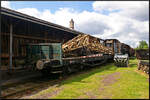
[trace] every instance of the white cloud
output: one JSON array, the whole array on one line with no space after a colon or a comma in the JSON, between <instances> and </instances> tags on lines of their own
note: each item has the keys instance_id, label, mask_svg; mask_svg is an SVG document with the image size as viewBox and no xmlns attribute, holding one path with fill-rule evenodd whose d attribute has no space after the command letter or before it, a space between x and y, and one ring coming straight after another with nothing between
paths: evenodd
<instances>
[{"instance_id":1,"label":"white cloud","mask_svg":"<svg viewBox=\"0 0 150 100\"><path fill-rule=\"evenodd\" d=\"M97 1L93 3L93 8L95 11L102 12L105 10L105 11L109 11L110 12L118 10L120 12L117 14L122 14L120 15L125 16L138 19L139 20L148 20L149 18L149 2L147 1Z\"/></svg>"},{"instance_id":2,"label":"white cloud","mask_svg":"<svg viewBox=\"0 0 150 100\"><path fill-rule=\"evenodd\" d=\"M33 16L37 18L41 19L52 22L55 22L53 18L54 18L50 11L51 10L46 9L42 12L41 13L38 9L34 8L23 8L21 9L17 9L16 11L23 13L28 15Z\"/></svg>"},{"instance_id":3,"label":"white cloud","mask_svg":"<svg viewBox=\"0 0 150 100\"><path fill-rule=\"evenodd\" d=\"M9 1L1 1L1 6L7 8L11 8L10 3Z\"/></svg>"},{"instance_id":4,"label":"white cloud","mask_svg":"<svg viewBox=\"0 0 150 100\"><path fill-rule=\"evenodd\" d=\"M136 47L137 46L139 41L142 40L146 40L148 44L149 38L149 27L148 29L149 24L148 23L150 22L146 21L147 22L136 20L129 18L118 15L116 16L113 14L115 16L109 15L108 25L110 29L106 30L105 30L103 34L95 34L94 36L100 37L106 39L111 38L115 38L119 40L124 43L126 43L132 46L132 47Z\"/></svg>"},{"instance_id":5,"label":"white cloud","mask_svg":"<svg viewBox=\"0 0 150 100\"><path fill-rule=\"evenodd\" d=\"M40 12L35 8L22 8L24 9L19 9L15 11L21 12L27 14L31 16L38 17L40 17L42 13Z\"/></svg>"},{"instance_id":6,"label":"white cloud","mask_svg":"<svg viewBox=\"0 0 150 100\"><path fill-rule=\"evenodd\" d=\"M90 34L97 37L104 39L109 39L114 38L112 39L117 39L122 42L130 45L133 47L137 46L139 41L144 40L146 40L149 44L149 27L148 12L147 3L143 2L137 2L136 4L127 0L125 4L123 2L119 1L115 1L114 5L111 1L105 2L107 1L97 1L93 3L93 7L94 11L92 12L86 11L78 12L75 10L71 8L61 8L53 13L51 13L50 9L46 9L42 11L37 10L39 9L33 8L27 8L17 9L17 11L36 17L44 20L68 27L69 27L69 21L70 21L72 17L75 23L75 30ZM100 12L103 10L107 10L111 12L108 15L104 15L104 14ZM118 12L113 12L116 10L121 10ZM144 16L144 18L141 17ZM136 11L138 10L139 12Z\"/></svg>"},{"instance_id":7,"label":"white cloud","mask_svg":"<svg viewBox=\"0 0 150 100\"><path fill-rule=\"evenodd\" d=\"M131 9L132 7L133 10L137 8L141 8L145 6L148 6L148 2L146 1L142 2L144 1L140 2L142 1L97 1L93 3L93 6L94 10L98 11L107 10L112 11L120 9L121 10Z\"/></svg>"}]
</instances>

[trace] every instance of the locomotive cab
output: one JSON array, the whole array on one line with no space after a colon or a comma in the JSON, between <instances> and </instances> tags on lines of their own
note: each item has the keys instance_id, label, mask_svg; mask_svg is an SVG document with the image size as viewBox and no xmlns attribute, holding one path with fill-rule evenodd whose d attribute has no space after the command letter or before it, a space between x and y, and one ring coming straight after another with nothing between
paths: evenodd
<instances>
[{"instance_id":1,"label":"locomotive cab","mask_svg":"<svg viewBox=\"0 0 150 100\"><path fill-rule=\"evenodd\" d=\"M49 71L55 68L56 67L61 67L62 65L62 52L61 43L41 43L37 44L28 44L26 47L27 52L26 63L27 65L31 65L38 70L49 70Z\"/></svg>"}]
</instances>

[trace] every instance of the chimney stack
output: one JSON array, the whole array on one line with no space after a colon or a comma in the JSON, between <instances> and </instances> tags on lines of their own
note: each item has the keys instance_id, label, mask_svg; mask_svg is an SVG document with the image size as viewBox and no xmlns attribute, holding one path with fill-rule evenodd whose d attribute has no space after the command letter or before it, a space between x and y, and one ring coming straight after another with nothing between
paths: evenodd
<instances>
[{"instance_id":1,"label":"chimney stack","mask_svg":"<svg viewBox=\"0 0 150 100\"><path fill-rule=\"evenodd\" d=\"M73 29L74 29L74 23L73 19L71 19L70 24L70 28Z\"/></svg>"}]
</instances>

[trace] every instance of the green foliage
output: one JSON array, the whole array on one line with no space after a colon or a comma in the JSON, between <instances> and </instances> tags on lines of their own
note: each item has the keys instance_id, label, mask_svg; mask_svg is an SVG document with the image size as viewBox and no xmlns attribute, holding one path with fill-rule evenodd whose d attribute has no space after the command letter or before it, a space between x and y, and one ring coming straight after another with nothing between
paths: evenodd
<instances>
[{"instance_id":1,"label":"green foliage","mask_svg":"<svg viewBox=\"0 0 150 100\"><path fill-rule=\"evenodd\" d=\"M149 48L147 42L142 40L143 41L139 41L139 45L136 49L136 50L139 49L148 49Z\"/></svg>"}]
</instances>

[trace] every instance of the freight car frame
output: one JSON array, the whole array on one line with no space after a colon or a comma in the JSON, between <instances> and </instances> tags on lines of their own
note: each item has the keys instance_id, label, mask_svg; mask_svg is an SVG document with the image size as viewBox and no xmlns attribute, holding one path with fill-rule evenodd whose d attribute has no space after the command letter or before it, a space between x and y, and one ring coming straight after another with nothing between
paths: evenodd
<instances>
[{"instance_id":1,"label":"freight car frame","mask_svg":"<svg viewBox=\"0 0 150 100\"><path fill-rule=\"evenodd\" d=\"M112 55L108 54L101 54L103 53L98 54L86 55L87 56L71 57L63 58L62 46L61 43L40 43L38 44L30 44L26 45L26 48L28 52L27 54L28 54L25 61L25 66L33 65L36 69L36 70L40 70L41 72L45 74L52 73L70 73L81 70L86 66L90 66L90 67L94 66L99 65L106 62L108 60L113 58ZM34 59L35 61L32 63L31 63ZM36 59L34 58L36 55Z\"/></svg>"}]
</instances>

